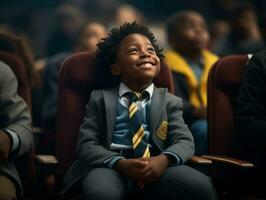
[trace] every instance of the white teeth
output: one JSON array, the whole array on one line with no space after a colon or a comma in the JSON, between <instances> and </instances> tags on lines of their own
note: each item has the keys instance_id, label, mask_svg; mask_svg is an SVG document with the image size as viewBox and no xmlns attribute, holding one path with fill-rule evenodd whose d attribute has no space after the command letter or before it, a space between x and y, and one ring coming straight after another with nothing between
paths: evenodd
<instances>
[{"instance_id":1,"label":"white teeth","mask_svg":"<svg viewBox=\"0 0 266 200\"><path fill-rule=\"evenodd\" d=\"M152 67L152 64L151 63L145 63L140 66L144 68L148 68Z\"/></svg>"}]
</instances>

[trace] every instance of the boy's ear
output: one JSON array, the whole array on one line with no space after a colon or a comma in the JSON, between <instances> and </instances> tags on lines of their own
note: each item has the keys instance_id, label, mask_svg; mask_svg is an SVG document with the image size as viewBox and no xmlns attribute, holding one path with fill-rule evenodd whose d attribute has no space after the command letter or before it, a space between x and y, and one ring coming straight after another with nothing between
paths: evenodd
<instances>
[{"instance_id":1,"label":"boy's ear","mask_svg":"<svg viewBox=\"0 0 266 200\"><path fill-rule=\"evenodd\" d=\"M114 64L110 66L111 73L115 76L119 76L120 74L120 69L118 65L116 64Z\"/></svg>"}]
</instances>

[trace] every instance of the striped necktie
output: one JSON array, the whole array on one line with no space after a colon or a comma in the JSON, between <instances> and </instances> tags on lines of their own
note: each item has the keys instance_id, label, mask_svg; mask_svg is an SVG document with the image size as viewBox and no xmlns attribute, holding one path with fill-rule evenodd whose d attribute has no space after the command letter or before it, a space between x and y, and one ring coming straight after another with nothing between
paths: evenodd
<instances>
[{"instance_id":1,"label":"striped necktie","mask_svg":"<svg viewBox=\"0 0 266 200\"><path fill-rule=\"evenodd\" d=\"M132 138L132 145L135 158L136 157L150 158L150 151L148 143L148 141L146 141L143 124L142 114L141 111L143 110L139 110L136 104L136 101L144 98L148 98L149 97L149 93L145 90L143 94L136 92L132 92L128 93L129 103L129 125Z\"/></svg>"}]
</instances>

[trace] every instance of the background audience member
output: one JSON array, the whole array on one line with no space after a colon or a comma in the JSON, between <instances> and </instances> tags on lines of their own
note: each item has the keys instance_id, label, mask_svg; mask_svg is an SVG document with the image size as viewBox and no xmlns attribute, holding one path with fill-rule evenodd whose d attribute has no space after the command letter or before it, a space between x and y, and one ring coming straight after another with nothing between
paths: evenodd
<instances>
[{"instance_id":1,"label":"background audience member","mask_svg":"<svg viewBox=\"0 0 266 200\"><path fill-rule=\"evenodd\" d=\"M75 41L76 38L80 29L84 24L86 20L85 16L79 8L71 4L63 4L58 7L56 11L55 22L53 30L51 32L47 42L47 48L46 46L47 51L46 56L51 56L60 52L65 51L71 51L73 48Z\"/></svg>"},{"instance_id":2,"label":"background audience member","mask_svg":"<svg viewBox=\"0 0 266 200\"><path fill-rule=\"evenodd\" d=\"M264 41L261 34L259 29L257 16L256 12L254 8L251 4L238 4L231 12L230 18L231 28L231 32L221 48L219 53L219 51L216 52L220 55L241 54L251 53L255 53L263 50L265 46L264 45Z\"/></svg>"},{"instance_id":3,"label":"background audience member","mask_svg":"<svg viewBox=\"0 0 266 200\"><path fill-rule=\"evenodd\" d=\"M167 27L167 32L169 44L172 48L165 52L165 60L172 71L175 84L175 94L183 99L184 105L184 119L189 125L195 141L196 154L206 154L207 152L208 141L206 113L207 99L207 79L209 71L212 65L218 58L218 57L206 49L209 41L209 35L206 23L203 17L198 13L194 11L185 11L175 14L168 20Z\"/></svg>"},{"instance_id":4,"label":"background audience member","mask_svg":"<svg viewBox=\"0 0 266 200\"><path fill-rule=\"evenodd\" d=\"M32 110L33 126L40 126L41 122L40 115L40 111L38 103L39 101L41 83L40 76L40 70L35 67L33 53L28 41L27 37L24 35L16 32L8 28L4 27L0 28L0 51L3 51L11 53L18 57L22 62L26 68L26 71L28 75L31 88L32 96Z\"/></svg>"},{"instance_id":5,"label":"background audience member","mask_svg":"<svg viewBox=\"0 0 266 200\"><path fill-rule=\"evenodd\" d=\"M114 18L115 25L121 25L125 22L133 22L135 21L139 23L143 23L144 19L144 17L140 11L136 8L133 6L129 4L123 4L119 6L118 7L115 11Z\"/></svg>"},{"instance_id":6,"label":"background audience member","mask_svg":"<svg viewBox=\"0 0 266 200\"><path fill-rule=\"evenodd\" d=\"M31 87L33 88L37 87L40 83L40 79L39 78L36 69L35 71L34 60L34 56L31 48L27 38L25 35L16 32L7 27L0 27L0 51L6 51L12 53L13 53L22 61L26 68L28 75Z\"/></svg>"},{"instance_id":7,"label":"background audience member","mask_svg":"<svg viewBox=\"0 0 266 200\"><path fill-rule=\"evenodd\" d=\"M41 117L43 121L42 127L43 125L45 133L42 143L43 142L42 146L45 147L44 152L49 153L54 152L55 137L56 113L57 109L58 91L58 79L59 71L60 67L63 62L71 53L76 52L88 51L95 52L97 48L97 44L102 38L106 37L107 33L106 27L102 24L98 22L87 22L83 27L78 36L73 52L62 52L55 55L49 58L45 59L46 64L44 67L43 78L42 76L43 83L42 106L42 115Z\"/></svg>"},{"instance_id":8,"label":"background audience member","mask_svg":"<svg viewBox=\"0 0 266 200\"><path fill-rule=\"evenodd\" d=\"M221 52L228 37L231 31L231 27L229 23L227 21L223 20L215 20L210 26L210 38L209 47L208 47L212 52L217 53L217 54Z\"/></svg>"},{"instance_id":9,"label":"background audience member","mask_svg":"<svg viewBox=\"0 0 266 200\"><path fill-rule=\"evenodd\" d=\"M21 199L23 195L23 190L20 178L17 171L14 161L19 157L24 154L30 152L31 148L33 148L33 143L31 127L31 119L29 110L25 102L17 93L17 80L11 69L7 65L0 61L0 199L7 200Z\"/></svg>"}]
</instances>

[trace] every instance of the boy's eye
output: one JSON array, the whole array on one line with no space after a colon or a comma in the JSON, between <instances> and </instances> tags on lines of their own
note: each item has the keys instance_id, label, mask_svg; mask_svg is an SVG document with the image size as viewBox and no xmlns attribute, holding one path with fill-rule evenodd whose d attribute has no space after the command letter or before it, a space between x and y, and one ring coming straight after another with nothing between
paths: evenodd
<instances>
[{"instance_id":1,"label":"boy's eye","mask_svg":"<svg viewBox=\"0 0 266 200\"><path fill-rule=\"evenodd\" d=\"M136 48L130 48L128 51L129 53L133 53L138 51L138 49Z\"/></svg>"},{"instance_id":2,"label":"boy's eye","mask_svg":"<svg viewBox=\"0 0 266 200\"><path fill-rule=\"evenodd\" d=\"M150 47L149 46L148 51L154 53L155 51L156 50L152 47Z\"/></svg>"}]
</instances>

